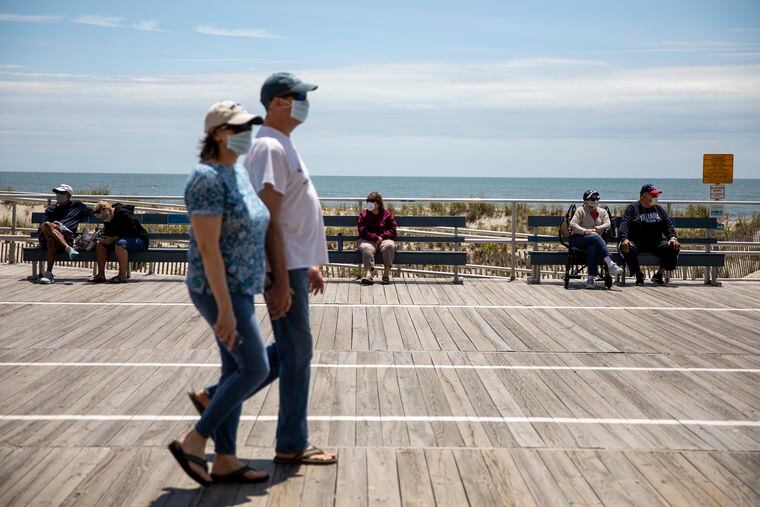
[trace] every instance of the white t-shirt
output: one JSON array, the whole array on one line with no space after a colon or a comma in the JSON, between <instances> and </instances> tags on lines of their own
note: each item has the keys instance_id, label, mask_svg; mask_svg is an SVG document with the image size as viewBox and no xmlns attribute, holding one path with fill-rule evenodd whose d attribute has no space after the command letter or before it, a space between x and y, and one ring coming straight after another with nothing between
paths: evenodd
<instances>
[{"instance_id":1,"label":"white t-shirt","mask_svg":"<svg viewBox=\"0 0 760 507\"><path fill-rule=\"evenodd\" d=\"M275 191L283 195L280 222L283 236L287 269L292 270L328 263L328 257L324 225L321 208L316 190L312 183L305 165L289 137L275 129L268 127L263 127L257 132L251 148L244 161L244 165L248 172L252 183L257 193L261 192L267 182L271 184Z\"/></svg>"}]
</instances>

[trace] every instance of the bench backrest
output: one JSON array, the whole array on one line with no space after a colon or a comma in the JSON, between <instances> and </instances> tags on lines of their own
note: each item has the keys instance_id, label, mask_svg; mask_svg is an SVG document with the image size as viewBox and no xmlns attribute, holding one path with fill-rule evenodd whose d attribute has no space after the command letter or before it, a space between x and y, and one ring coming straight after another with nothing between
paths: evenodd
<instances>
[{"instance_id":1,"label":"bench backrest","mask_svg":"<svg viewBox=\"0 0 760 507\"><path fill-rule=\"evenodd\" d=\"M713 244L718 242L717 238L711 237L710 233L717 228L717 219L704 217L671 217L675 229L703 229L707 232L704 237L696 238L679 238L679 242L686 244ZM564 216L528 216L528 227L534 229L534 231L541 227L558 227ZM540 243L552 243L559 242L558 234L551 238L539 236L536 232L533 235L528 237L528 241L535 244ZM619 229L621 217L611 217L615 230ZM608 240L608 242L616 241L615 237Z\"/></svg>"},{"instance_id":2,"label":"bench backrest","mask_svg":"<svg viewBox=\"0 0 760 507\"><path fill-rule=\"evenodd\" d=\"M462 216L397 216L396 220L399 226L423 227L465 227L466 219ZM189 224L189 219L186 213L169 214L155 213L138 213L134 215L143 225L178 225ZM348 215L344 216L335 216L329 215L323 217L325 226L332 227L356 227L357 216ZM32 223L38 224L44 222L44 213L36 212L32 214ZM81 221L84 223L99 223L103 222L96 216L92 215Z\"/></svg>"},{"instance_id":3,"label":"bench backrest","mask_svg":"<svg viewBox=\"0 0 760 507\"><path fill-rule=\"evenodd\" d=\"M177 213L173 214L159 213L135 213L134 215L143 225L185 225L189 224L189 219L186 213ZM32 213L32 223L42 223L44 220L44 213L38 212ZM103 223L96 215L90 215L81 221L81 223Z\"/></svg>"},{"instance_id":4,"label":"bench backrest","mask_svg":"<svg viewBox=\"0 0 760 507\"><path fill-rule=\"evenodd\" d=\"M717 219L704 217L671 217L674 227L678 229L717 229ZM559 216L528 216L528 227L558 227L561 221L565 217ZM620 220L620 217L613 217L612 220Z\"/></svg>"},{"instance_id":5,"label":"bench backrest","mask_svg":"<svg viewBox=\"0 0 760 507\"><path fill-rule=\"evenodd\" d=\"M396 221L399 226L406 227L465 227L467 219L463 216L395 216ZM356 227L358 216L354 215L343 215L339 216L329 215L323 217L325 226L330 227Z\"/></svg>"}]
</instances>

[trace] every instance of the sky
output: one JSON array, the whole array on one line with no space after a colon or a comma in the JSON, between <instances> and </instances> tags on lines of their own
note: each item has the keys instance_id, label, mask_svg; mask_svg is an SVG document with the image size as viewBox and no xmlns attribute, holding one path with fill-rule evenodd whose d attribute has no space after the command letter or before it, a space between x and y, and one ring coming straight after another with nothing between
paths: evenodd
<instances>
[{"instance_id":1,"label":"sky","mask_svg":"<svg viewBox=\"0 0 760 507\"><path fill-rule=\"evenodd\" d=\"M308 119L292 136L312 175L621 177L700 178L703 153L734 153L736 178L760 178L760 0L519 1L465 1L303 2L134 0L129 2L0 0L0 171L187 173L195 163L205 112L213 102L230 98L263 115L258 98L261 84L272 72L289 71L320 87L309 96L311 108Z\"/></svg>"}]
</instances>

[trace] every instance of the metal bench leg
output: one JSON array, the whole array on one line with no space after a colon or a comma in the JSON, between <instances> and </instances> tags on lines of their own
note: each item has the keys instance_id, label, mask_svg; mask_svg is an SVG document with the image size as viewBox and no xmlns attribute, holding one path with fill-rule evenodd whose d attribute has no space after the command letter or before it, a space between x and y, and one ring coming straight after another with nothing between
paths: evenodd
<instances>
[{"instance_id":1,"label":"metal bench leg","mask_svg":"<svg viewBox=\"0 0 760 507\"><path fill-rule=\"evenodd\" d=\"M722 283L718 281L718 271L719 267L714 265L711 269L712 274L711 279L711 285L716 286L720 286L723 284Z\"/></svg>"},{"instance_id":2,"label":"metal bench leg","mask_svg":"<svg viewBox=\"0 0 760 507\"><path fill-rule=\"evenodd\" d=\"M461 277L460 279L459 272L459 266L455 265L453 269L454 274L454 278L453 283L458 285L462 285L463 281Z\"/></svg>"},{"instance_id":3,"label":"metal bench leg","mask_svg":"<svg viewBox=\"0 0 760 507\"><path fill-rule=\"evenodd\" d=\"M540 266L536 265L532 266L532 273L530 278L529 276L528 283L531 284L540 284L541 278L540 270Z\"/></svg>"}]
</instances>

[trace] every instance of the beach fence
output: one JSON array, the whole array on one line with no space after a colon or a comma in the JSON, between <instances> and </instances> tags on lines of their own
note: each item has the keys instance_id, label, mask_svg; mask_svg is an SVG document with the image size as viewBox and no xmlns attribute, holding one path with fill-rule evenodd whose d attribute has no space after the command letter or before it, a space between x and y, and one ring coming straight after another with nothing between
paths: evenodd
<instances>
[{"instance_id":1,"label":"beach fence","mask_svg":"<svg viewBox=\"0 0 760 507\"><path fill-rule=\"evenodd\" d=\"M468 253L468 264L460 269L460 276L515 279L531 277L535 272L530 264L529 252L533 246L528 239L537 232L528 229L527 220L528 215L563 215L570 204L578 204L577 199L561 199L434 198L430 197L398 198L383 198L387 206L395 215L466 216L468 226L455 231L465 240L462 246ZM760 271L760 215L755 214L748 218L729 220L715 243L703 245L689 244L683 248L726 253L726 261L717 274L719 279L738 279L753 275ZM25 262L22 248L38 244L30 235L37 229L31 223L31 212L44 210L54 196L45 193L0 192L0 263ZM136 205L137 212L174 213L185 211L182 196L108 195L79 195L75 197L90 205L100 200ZM365 201L364 197L329 197L321 199L324 215L358 215ZM672 216L706 216L712 201L661 201ZM452 267L444 266L395 267L397 277L453 277ZM185 275L185 263L151 263L131 266L133 271L162 275ZM329 277L346 278L358 276L359 270L355 265L330 264L323 268ZM680 267L671 277L692 280L704 278L708 275L703 267ZM450 236L453 230L443 227L430 228L400 228L399 233ZM564 276L564 265L543 266L539 273L542 278L558 279ZM760 201L721 201L722 205L738 208L758 209ZM186 225L155 226L154 232L186 232ZM619 215L628 201L605 201L614 215ZM430 249L445 248L442 244L403 244L404 249ZM153 242L161 246L186 247L187 241ZM348 229L329 228L328 234L351 233ZM61 265L92 267L91 263L65 262ZM546 238L556 237L556 230L541 231ZM541 245L540 249L562 249L561 245Z\"/></svg>"}]
</instances>

